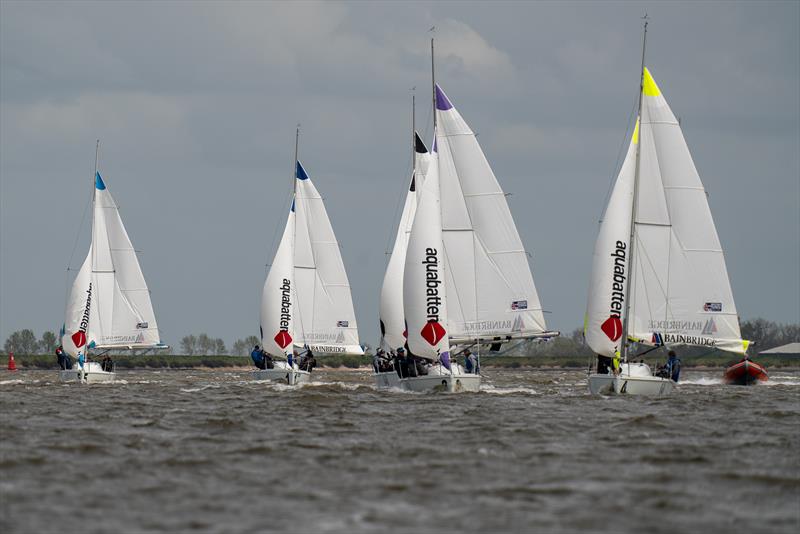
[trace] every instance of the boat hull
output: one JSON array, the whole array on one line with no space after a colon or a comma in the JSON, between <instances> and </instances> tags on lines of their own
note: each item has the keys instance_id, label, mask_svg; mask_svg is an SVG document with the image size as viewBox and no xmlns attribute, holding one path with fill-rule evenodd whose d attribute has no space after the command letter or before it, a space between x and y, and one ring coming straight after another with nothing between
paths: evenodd
<instances>
[{"instance_id":1,"label":"boat hull","mask_svg":"<svg viewBox=\"0 0 800 534\"><path fill-rule=\"evenodd\" d=\"M622 395L663 396L671 394L676 388L676 383L670 379L653 376L650 372L650 368L645 364L622 364L619 375L609 374L590 374L589 379L589 391L595 395Z\"/></svg>"},{"instance_id":2,"label":"boat hull","mask_svg":"<svg viewBox=\"0 0 800 534\"><path fill-rule=\"evenodd\" d=\"M374 375L377 387L382 388L395 388L418 392L428 392L439 391L456 393L461 392L475 392L480 391L481 375L464 373L460 366L454 366L453 372L438 366L433 366L426 375L413 377L400 378L395 371L376 373Z\"/></svg>"},{"instance_id":3,"label":"boat hull","mask_svg":"<svg viewBox=\"0 0 800 534\"><path fill-rule=\"evenodd\" d=\"M727 368L724 375L724 382L730 385L752 385L761 382L767 381L768 375L765 369L760 365L754 362L748 360L744 360Z\"/></svg>"},{"instance_id":4,"label":"boat hull","mask_svg":"<svg viewBox=\"0 0 800 534\"><path fill-rule=\"evenodd\" d=\"M103 371L100 363L96 362L88 362L84 364L84 370L77 366L73 369L59 371L59 378L61 382L77 382L89 384L112 382L116 379L116 372Z\"/></svg>"},{"instance_id":5,"label":"boat hull","mask_svg":"<svg viewBox=\"0 0 800 534\"><path fill-rule=\"evenodd\" d=\"M276 362L274 369L256 370L252 372L253 379L257 381L275 381L290 385L295 385L309 382L311 372L300 370L296 364L290 368L287 362Z\"/></svg>"}]
</instances>

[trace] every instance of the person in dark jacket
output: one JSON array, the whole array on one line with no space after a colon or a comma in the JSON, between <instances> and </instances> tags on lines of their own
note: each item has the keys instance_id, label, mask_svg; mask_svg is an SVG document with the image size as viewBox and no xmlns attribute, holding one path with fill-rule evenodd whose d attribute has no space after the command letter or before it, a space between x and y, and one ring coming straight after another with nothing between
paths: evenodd
<instances>
[{"instance_id":1,"label":"person in dark jacket","mask_svg":"<svg viewBox=\"0 0 800 534\"><path fill-rule=\"evenodd\" d=\"M263 370L266 369L264 354L262 350L260 349L259 345L256 345L250 355L253 362L256 367Z\"/></svg>"},{"instance_id":2,"label":"person in dark jacket","mask_svg":"<svg viewBox=\"0 0 800 534\"><path fill-rule=\"evenodd\" d=\"M673 350L668 351L668 360L666 364L666 370L669 376L673 381L677 383L679 379L681 367L681 361Z\"/></svg>"}]
</instances>

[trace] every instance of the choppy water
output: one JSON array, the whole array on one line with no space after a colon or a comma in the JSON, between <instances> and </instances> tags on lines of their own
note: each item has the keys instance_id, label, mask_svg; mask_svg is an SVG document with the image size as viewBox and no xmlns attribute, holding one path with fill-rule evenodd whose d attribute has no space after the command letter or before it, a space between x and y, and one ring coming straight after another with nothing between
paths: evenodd
<instances>
[{"instance_id":1,"label":"choppy water","mask_svg":"<svg viewBox=\"0 0 800 534\"><path fill-rule=\"evenodd\" d=\"M576 371L487 370L485 391L473 394L423 394L375 391L368 372L315 371L316 382L299 388L252 382L245 371L122 371L117 385L59 385L54 372L0 372L0 531L5 532L249 532L267 530L342 532L428 531L651 532L796 532L800 525L800 373L775 371L768 386L742 387L722 386L715 373L687 370L679 394L663 399L589 397L584 373Z\"/></svg>"}]
</instances>

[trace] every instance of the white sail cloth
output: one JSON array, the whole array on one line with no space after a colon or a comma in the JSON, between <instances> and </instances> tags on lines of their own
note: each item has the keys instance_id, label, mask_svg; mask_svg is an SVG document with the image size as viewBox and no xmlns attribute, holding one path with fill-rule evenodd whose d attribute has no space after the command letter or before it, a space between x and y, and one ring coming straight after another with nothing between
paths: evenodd
<instances>
[{"instance_id":1,"label":"white sail cloth","mask_svg":"<svg viewBox=\"0 0 800 534\"><path fill-rule=\"evenodd\" d=\"M363 354L359 339L356 319L353 306L350 287L337 240L328 217L322 198L298 161L296 171L294 258L294 283L297 297L294 308L294 346L301 347L308 345L316 354Z\"/></svg>"},{"instance_id":2,"label":"white sail cloth","mask_svg":"<svg viewBox=\"0 0 800 534\"><path fill-rule=\"evenodd\" d=\"M410 184L406 197L390 258L386 270L382 286L380 298L380 310L381 344L385 350L392 350L404 346L406 339L405 328L405 319L403 303L403 276L407 246L417 207L417 199L429 164L430 156L423 142L415 132L415 139L416 143L414 167Z\"/></svg>"},{"instance_id":3,"label":"white sail cloth","mask_svg":"<svg viewBox=\"0 0 800 534\"><path fill-rule=\"evenodd\" d=\"M637 206L633 207L632 149L628 153L604 217L596 247L587 317L586 332L588 344L599 354L613 355L612 347L620 343L610 339L618 335L610 304L617 297L608 286L621 262L611 255L619 255L617 241L626 245L628 253L624 262L625 276L633 276L628 338L647 344L681 344L707 346L742 353L746 351L748 342L741 339L739 324L723 253L709 207L705 190L693 162L678 122L649 71L645 68L640 123L634 134L632 147L640 143ZM623 231L624 224L630 224L631 211L635 217L632 270L628 240L630 229Z\"/></svg>"},{"instance_id":4,"label":"white sail cloth","mask_svg":"<svg viewBox=\"0 0 800 534\"><path fill-rule=\"evenodd\" d=\"M148 288L143 276L135 251L120 217L118 207L99 174L96 172L93 206L92 242L87 256L74 282L67 303L62 343L65 351L73 355L88 348L151 348L162 346Z\"/></svg>"},{"instance_id":5,"label":"white sail cloth","mask_svg":"<svg viewBox=\"0 0 800 534\"><path fill-rule=\"evenodd\" d=\"M273 357L284 357L293 350L295 304L296 300L293 259L295 246L295 204L293 200L283 234L263 287L260 311L261 341L263 349Z\"/></svg>"},{"instance_id":6,"label":"white sail cloth","mask_svg":"<svg viewBox=\"0 0 800 534\"><path fill-rule=\"evenodd\" d=\"M408 347L414 355L437 361L440 356L449 350L447 299L444 253L442 238L442 226L438 169L435 154L433 154L427 174L419 191L418 204L408 241L404 267L403 284L403 298L405 317L407 325L407 336Z\"/></svg>"},{"instance_id":7,"label":"white sail cloth","mask_svg":"<svg viewBox=\"0 0 800 534\"><path fill-rule=\"evenodd\" d=\"M448 294L449 333L452 341L498 337L532 337L546 332L546 325L526 254L503 192L474 134L439 86L436 85L437 130L434 152L438 152L438 166L441 194L441 214Z\"/></svg>"}]
</instances>

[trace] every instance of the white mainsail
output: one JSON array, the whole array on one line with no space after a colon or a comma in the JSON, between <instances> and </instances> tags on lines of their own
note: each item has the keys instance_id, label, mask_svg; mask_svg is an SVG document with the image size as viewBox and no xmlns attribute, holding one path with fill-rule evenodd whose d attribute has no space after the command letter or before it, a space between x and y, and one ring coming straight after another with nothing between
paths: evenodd
<instances>
[{"instance_id":1,"label":"white mainsail","mask_svg":"<svg viewBox=\"0 0 800 534\"><path fill-rule=\"evenodd\" d=\"M548 332L528 261L504 194L474 134L440 87L435 85L437 125L434 152L438 152L438 166L441 194L441 214L448 294L448 326L452 342L493 339L525 338L558 334Z\"/></svg>"},{"instance_id":2,"label":"white mainsail","mask_svg":"<svg viewBox=\"0 0 800 534\"><path fill-rule=\"evenodd\" d=\"M73 355L88 348L113 349L141 349L163 347L152 306L149 290L145 281L134 249L120 216L118 207L100 175L96 171L93 204L92 242L87 256L74 282L67 303L62 343L65 351Z\"/></svg>"},{"instance_id":3,"label":"white mainsail","mask_svg":"<svg viewBox=\"0 0 800 534\"><path fill-rule=\"evenodd\" d=\"M293 199L283 234L263 287L260 312L261 340L263 349L272 356L279 357L284 357L293 350L294 329L293 327L295 312L294 304L296 300L293 262L295 246L295 203Z\"/></svg>"},{"instance_id":4,"label":"white mainsail","mask_svg":"<svg viewBox=\"0 0 800 534\"><path fill-rule=\"evenodd\" d=\"M406 340L405 327L405 319L403 305L403 276L407 246L417 207L417 198L428 167L430 156L423 142L415 131L415 158L411 181L407 194L390 258L386 270L380 296L380 311L381 345L385 350L393 350L403 346Z\"/></svg>"},{"instance_id":5,"label":"white mainsail","mask_svg":"<svg viewBox=\"0 0 800 534\"><path fill-rule=\"evenodd\" d=\"M403 282L403 299L405 319L407 326L407 346L414 355L432 360L438 360L439 356L449 350L447 299L447 291L445 255L442 238L442 220L440 198L440 188L436 153L432 154L430 164L423 183L419 190L418 203L407 245L404 267Z\"/></svg>"},{"instance_id":6,"label":"white mainsail","mask_svg":"<svg viewBox=\"0 0 800 534\"><path fill-rule=\"evenodd\" d=\"M596 247L585 331L587 342L597 353L610 356L621 343L626 295L615 287L621 270L624 277L632 276L628 339L653 345L678 344L707 346L744 354L749 342L742 338L723 253L709 207L705 190L693 162L678 122L647 68L643 72L641 117L601 226ZM639 168L634 207L635 153L638 144ZM630 219L635 214L633 247L629 245ZM626 258L619 260L620 250L624 250Z\"/></svg>"},{"instance_id":7,"label":"white mainsail","mask_svg":"<svg viewBox=\"0 0 800 534\"><path fill-rule=\"evenodd\" d=\"M300 347L307 345L317 354L364 354L360 344L349 282L342 259L338 242L334 233L321 196L298 160L296 167L296 214L294 264L294 277L297 300L295 308L295 345Z\"/></svg>"}]
</instances>

